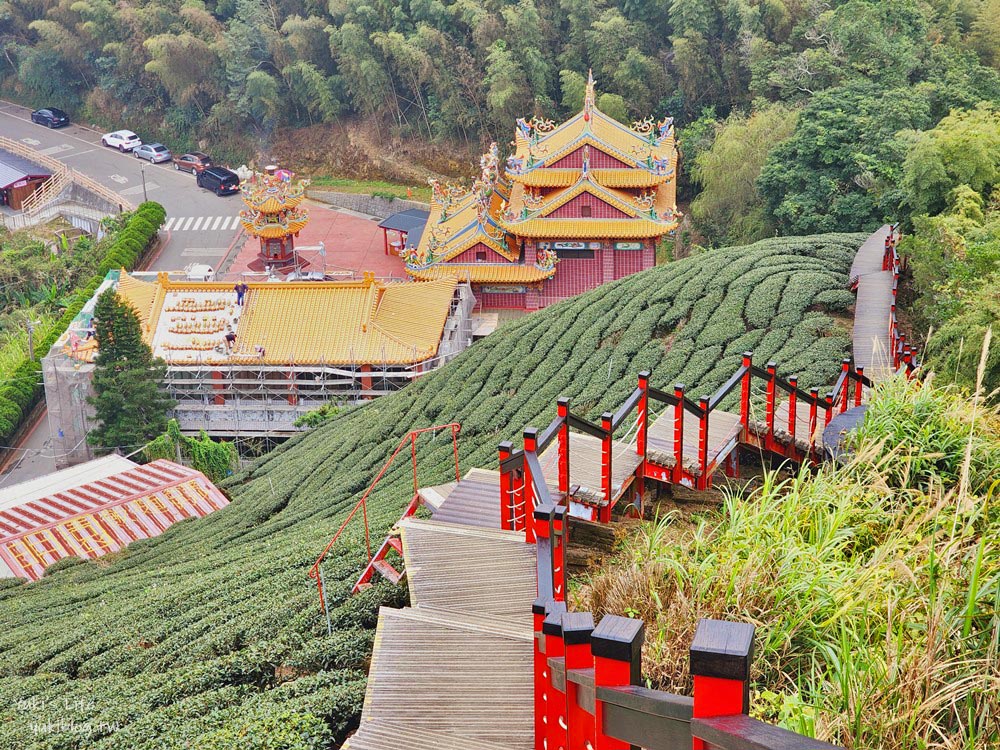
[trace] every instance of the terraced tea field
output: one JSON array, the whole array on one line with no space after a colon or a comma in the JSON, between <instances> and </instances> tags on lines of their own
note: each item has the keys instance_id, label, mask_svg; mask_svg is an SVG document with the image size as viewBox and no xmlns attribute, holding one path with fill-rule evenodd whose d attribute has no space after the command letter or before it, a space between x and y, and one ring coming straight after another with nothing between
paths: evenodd
<instances>
[{"instance_id":1,"label":"terraced tea field","mask_svg":"<svg viewBox=\"0 0 1000 750\"><path fill-rule=\"evenodd\" d=\"M347 591L364 563L360 527L333 550L324 569L335 631L328 637L307 568L400 438L411 428L460 421L461 469L495 466L497 442L518 437L524 425L547 423L560 393L571 397L576 411L593 415L621 402L635 385L635 373L649 368L658 387L685 381L695 395L715 389L738 367L740 351L754 349L757 361L777 360L781 374L799 374L801 386L831 384L849 347L849 329L839 328L829 314L848 307L847 276L860 234L767 240L748 247L713 251L627 278L507 325L442 369L399 393L343 413L321 427L285 444L224 486L234 503L204 520L178 523L163 535L92 563L67 563L35 585L0 582L0 748L168 750L174 748L320 748L344 738L360 712L378 605L401 603L406 593L383 583L353 598ZM399 462L371 498L375 534L385 533L409 499L409 465ZM446 482L453 468L450 438L421 442L421 482Z\"/></svg>"}]
</instances>

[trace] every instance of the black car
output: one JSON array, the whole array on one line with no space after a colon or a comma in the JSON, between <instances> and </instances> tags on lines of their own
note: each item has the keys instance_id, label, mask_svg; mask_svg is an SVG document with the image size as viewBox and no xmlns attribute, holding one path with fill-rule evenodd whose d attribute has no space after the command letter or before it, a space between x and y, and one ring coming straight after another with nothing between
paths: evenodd
<instances>
[{"instance_id":1,"label":"black car","mask_svg":"<svg viewBox=\"0 0 1000 750\"><path fill-rule=\"evenodd\" d=\"M205 188L214 192L219 196L232 194L239 191L240 178L235 172L221 167L209 167L196 174L196 179L198 186Z\"/></svg>"},{"instance_id":2,"label":"black car","mask_svg":"<svg viewBox=\"0 0 1000 750\"><path fill-rule=\"evenodd\" d=\"M70 124L69 116L61 110L56 108L45 108L31 112L31 118L32 122L54 128L62 127Z\"/></svg>"}]
</instances>

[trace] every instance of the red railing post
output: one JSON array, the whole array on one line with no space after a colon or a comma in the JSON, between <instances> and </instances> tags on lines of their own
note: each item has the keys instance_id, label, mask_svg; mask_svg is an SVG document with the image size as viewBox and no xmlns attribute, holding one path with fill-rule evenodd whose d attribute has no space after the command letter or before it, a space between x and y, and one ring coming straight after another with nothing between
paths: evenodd
<instances>
[{"instance_id":1,"label":"red railing post","mask_svg":"<svg viewBox=\"0 0 1000 750\"><path fill-rule=\"evenodd\" d=\"M743 430L744 438L749 432L750 406L752 375L752 351L745 351L742 356L742 366L745 371L741 381L740 419Z\"/></svg>"},{"instance_id":2,"label":"red railing post","mask_svg":"<svg viewBox=\"0 0 1000 750\"><path fill-rule=\"evenodd\" d=\"M511 457L513 447L511 442L505 441L499 444L498 449L500 469L499 481L500 495L500 522L502 530L511 530L515 529L514 523L515 507L514 489L510 471L504 470L504 462Z\"/></svg>"},{"instance_id":3,"label":"red railing post","mask_svg":"<svg viewBox=\"0 0 1000 750\"><path fill-rule=\"evenodd\" d=\"M814 444L814 438L818 422L819 388L813 386L810 390L809 429L809 434L808 438L811 449Z\"/></svg>"},{"instance_id":4,"label":"red railing post","mask_svg":"<svg viewBox=\"0 0 1000 750\"><path fill-rule=\"evenodd\" d=\"M850 357L842 359L843 389L840 395L840 413L846 412L849 404L851 380L850 375L851 361Z\"/></svg>"},{"instance_id":5,"label":"red railing post","mask_svg":"<svg viewBox=\"0 0 1000 750\"><path fill-rule=\"evenodd\" d=\"M860 366L856 368L857 377L855 391L855 397L854 406L857 407L862 405L863 388L864 368Z\"/></svg>"},{"instance_id":6,"label":"red railing post","mask_svg":"<svg viewBox=\"0 0 1000 750\"><path fill-rule=\"evenodd\" d=\"M754 626L750 624L703 619L698 624L690 650L690 671L694 681L693 700L693 717L697 719L746 714L749 709L749 677L754 643ZM701 739L693 738L692 750L702 750L708 746Z\"/></svg>"},{"instance_id":7,"label":"red railing post","mask_svg":"<svg viewBox=\"0 0 1000 750\"><path fill-rule=\"evenodd\" d=\"M642 620L610 615L605 615L591 636L591 648L593 659L595 694L605 687L619 687L642 684L641 675L641 650L644 638L644 624ZM603 702L598 696L595 700L595 717L596 740L593 745L594 750L628 750L629 744L604 734Z\"/></svg>"},{"instance_id":8,"label":"red railing post","mask_svg":"<svg viewBox=\"0 0 1000 750\"><path fill-rule=\"evenodd\" d=\"M797 421L796 423L797 415L797 376L792 376L787 380L791 388L788 403L788 431L791 437L791 447L794 451L795 446L794 443L796 435Z\"/></svg>"},{"instance_id":9,"label":"red railing post","mask_svg":"<svg viewBox=\"0 0 1000 750\"><path fill-rule=\"evenodd\" d=\"M765 444L768 448L773 444L774 426L776 410L775 399L776 401L776 363L772 361L767 363L766 368L768 376L766 388L766 396L765 415L766 431Z\"/></svg>"},{"instance_id":10,"label":"red railing post","mask_svg":"<svg viewBox=\"0 0 1000 750\"><path fill-rule=\"evenodd\" d=\"M525 455L522 494L522 516L524 520L525 540L529 544L535 542L535 534L533 518L536 501L534 486L534 481L545 482L545 477L533 477L527 458L528 452L535 453L537 446L537 430L532 427L526 427L523 433L523 448Z\"/></svg>"},{"instance_id":11,"label":"red railing post","mask_svg":"<svg viewBox=\"0 0 1000 750\"><path fill-rule=\"evenodd\" d=\"M834 403L834 396L833 392L828 392L825 397L825 406L824 427L828 425L833 417Z\"/></svg>"},{"instance_id":12,"label":"red railing post","mask_svg":"<svg viewBox=\"0 0 1000 750\"><path fill-rule=\"evenodd\" d=\"M546 692L547 701L544 710L545 739L543 746L549 750L558 750L566 747L567 727L565 714L566 706L565 689L560 689L555 680L550 660L564 658L565 654L562 630L562 617L566 610L564 602L557 602L555 607L548 611L543 622L542 630L545 648L545 667L548 673L548 688Z\"/></svg>"},{"instance_id":13,"label":"red railing post","mask_svg":"<svg viewBox=\"0 0 1000 750\"><path fill-rule=\"evenodd\" d=\"M532 605L533 631L535 635L533 653L534 717L534 750L545 750L546 706L550 699L548 694L551 685L543 632L543 624L547 614L553 611L558 607L565 609L565 603L558 603L551 599L537 598Z\"/></svg>"},{"instance_id":14,"label":"red railing post","mask_svg":"<svg viewBox=\"0 0 1000 750\"><path fill-rule=\"evenodd\" d=\"M570 471L570 447L569 442L570 438L569 425L569 397L558 397L557 402L557 415L563 421L557 433L558 447L557 453L558 461L558 491L567 497L569 493Z\"/></svg>"},{"instance_id":15,"label":"red railing post","mask_svg":"<svg viewBox=\"0 0 1000 750\"><path fill-rule=\"evenodd\" d=\"M638 374L638 388L642 391L638 404L638 418L636 452L645 462L647 445L648 421L648 386L650 375L649 371L643 371Z\"/></svg>"},{"instance_id":16,"label":"red railing post","mask_svg":"<svg viewBox=\"0 0 1000 750\"><path fill-rule=\"evenodd\" d=\"M453 450L455 465L455 470L456 482L460 481L460 473L459 458L458 445L457 441L460 428L458 424L454 424L452 427Z\"/></svg>"},{"instance_id":17,"label":"red railing post","mask_svg":"<svg viewBox=\"0 0 1000 750\"><path fill-rule=\"evenodd\" d=\"M411 434L411 457L413 474L414 494L416 494L419 488L417 465L416 442L416 434Z\"/></svg>"},{"instance_id":18,"label":"red railing post","mask_svg":"<svg viewBox=\"0 0 1000 750\"><path fill-rule=\"evenodd\" d=\"M895 370L897 369L905 363L905 357L904 357L907 346L906 341L906 335L900 332L898 339Z\"/></svg>"},{"instance_id":19,"label":"red railing post","mask_svg":"<svg viewBox=\"0 0 1000 750\"><path fill-rule=\"evenodd\" d=\"M699 397L700 414L699 419L699 462L701 470L699 489L707 489L710 485L711 479L711 475L708 469L709 437L709 410L710 396L704 395Z\"/></svg>"},{"instance_id":20,"label":"red railing post","mask_svg":"<svg viewBox=\"0 0 1000 750\"><path fill-rule=\"evenodd\" d=\"M683 477L683 455L684 421L685 411L684 407L685 387L681 382L674 385L674 395L678 402L674 405L673 437L674 459L675 463L673 483L680 483Z\"/></svg>"},{"instance_id":21,"label":"red railing post","mask_svg":"<svg viewBox=\"0 0 1000 750\"><path fill-rule=\"evenodd\" d=\"M564 652L566 699L567 749L574 748L584 749L595 742L595 717L587 712L580 703L578 695L578 685L571 679L570 670L593 669L593 657L591 651L591 635L594 630L593 615L588 612L568 612L562 615L562 624Z\"/></svg>"},{"instance_id":22,"label":"red railing post","mask_svg":"<svg viewBox=\"0 0 1000 750\"><path fill-rule=\"evenodd\" d=\"M602 441L601 487L606 499L606 504L600 507L598 513L598 520L605 523L610 523L612 506L614 501L613 492L613 474L612 470L613 450L613 429L612 424L613 416L610 412L606 412L601 415L601 426L604 433Z\"/></svg>"}]
</instances>

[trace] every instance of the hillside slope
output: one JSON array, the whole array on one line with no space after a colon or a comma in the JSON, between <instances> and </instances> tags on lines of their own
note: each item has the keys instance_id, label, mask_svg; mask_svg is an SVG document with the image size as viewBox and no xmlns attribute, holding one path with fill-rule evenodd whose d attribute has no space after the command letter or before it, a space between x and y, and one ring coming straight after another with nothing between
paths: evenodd
<instances>
[{"instance_id":1,"label":"hillside slope","mask_svg":"<svg viewBox=\"0 0 1000 750\"><path fill-rule=\"evenodd\" d=\"M633 388L637 371L648 368L660 388L679 380L708 393L736 368L740 351L754 349L760 361L774 358L783 374L798 372L803 386L830 384L850 340L822 310L848 304L847 272L862 235L771 239L748 247L716 250L624 279L511 324L404 391L343 414L273 452L227 485L233 504L201 521L179 523L161 536L94 563L69 565L32 586L0 585L0 748L313 748L341 739L359 714L378 604L402 601L403 592L383 584L353 598L346 593L364 560L359 528L332 552L324 569L331 600L334 634L326 637L308 568L345 513L407 429L450 421L461 422L461 469L495 466L497 442L517 438L527 423L543 424L553 415L555 397L566 393L580 412L597 413L618 403ZM409 498L409 467L400 463L369 501L376 534L385 533ZM424 485L447 480L452 459L450 441L422 442L420 468Z\"/></svg>"}]
</instances>

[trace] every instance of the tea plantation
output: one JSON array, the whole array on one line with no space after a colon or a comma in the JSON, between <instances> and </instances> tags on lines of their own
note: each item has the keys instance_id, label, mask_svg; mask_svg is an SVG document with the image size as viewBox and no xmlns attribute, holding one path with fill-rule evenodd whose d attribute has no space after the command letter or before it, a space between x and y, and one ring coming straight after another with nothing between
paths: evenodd
<instances>
[{"instance_id":1,"label":"tea plantation","mask_svg":"<svg viewBox=\"0 0 1000 750\"><path fill-rule=\"evenodd\" d=\"M657 387L683 380L695 396L719 386L739 364L739 352L753 348L759 361L775 359L782 374L798 374L803 385L829 385L849 347L849 329L836 325L827 312L844 310L851 302L846 276L861 234L767 240L748 247L716 250L630 277L509 324L444 368L394 395L338 415L324 425L285 444L224 486L234 503L206 519L179 523L159 538L134 544L125 552L93 563L64 563L35 585L0 581L0 748L98 749L323 748L341 741L360 713L378 605L403 603L406 592L383 583L354 598L347 593L364 560L360 525L332 551L325 568L334 632L327 636L308 567L397 442L411 428L458 420L462 469L495 466L498 441L518 438L524 425L548 423L558 395L570 395L577 410L593 415L618 405L633 387L637 371L650 368ZM375 536L384 535L410 498L410 466L403 460L390 473L370 501ZM449 438L443 436L420 443L421 483L447 482L453 464Z\"/></svg>"}]
</instances>

